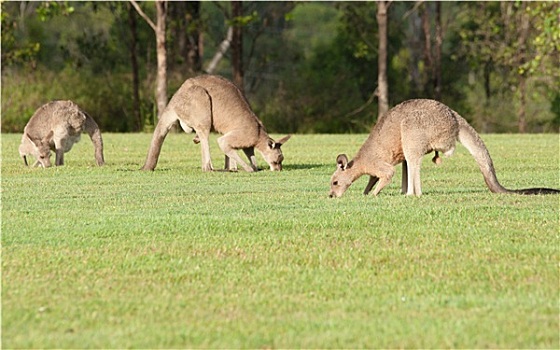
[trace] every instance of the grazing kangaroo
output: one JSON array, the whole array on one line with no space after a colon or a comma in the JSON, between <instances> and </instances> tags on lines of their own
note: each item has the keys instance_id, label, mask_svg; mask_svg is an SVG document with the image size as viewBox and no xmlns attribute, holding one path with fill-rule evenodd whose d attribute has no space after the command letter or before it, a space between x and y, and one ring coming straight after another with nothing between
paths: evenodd
<instances>
[{"instance_id":1,"label":"grazing kangaroo","mask_svg":"<svg viewBox=\"0 0 560 350\"><path fill-rule=\"evenodd\" d=\"M33 155L36 159L34 166L50 167L51 163L50 159L51 151L55 151L56 157L55 166L64 165L64 153L70 151L73 145L80 140L81 134L84 130L88 133L95 148L95 158L98 166L104 165L103 148L103 143L100 131L98 126L94 120L74 102L58 100L50 102L40 107L33 115L25 127L19 150L20 155L23 159L26 166L28 166L26 155Z\"/></svg>"},{"instance_id":2,"label":"grazing kangaroo","mask_svg":"<svg viewBox=\"0 0 560 350\"><path fill-rule=\"evenodd\" d=\"M276 142L269 137L264 126L251 109L246 99L238 88L231 82L221 77L212 75L204 75L193 78L187 79L174 95L163 112L155 129L146 160L141 170L153 170L156 166L164 139L177 120L185 132L196 131L196 136L193 142L201 144L202 166L202 171L212 171L213 167L210 158L209 135L212 130L224 135L217 139L219 146L225 155L226 170L237 170L237 164L241 165L246 172L258 171L254 152L255 148L259 151L272 170L282 170L283 155L280 147L291 137L287 136ZM239 149L243 150L250 162L250 167L245 163L237 153Z\"/></svg>"},{"instance_id":3,"label":"grazing kangaroo","mask_svg":"<svg viewBox=\"0 0 560 350\"><path fill-rule=\"evenodd\" d=\"M472 127L459 114L440 102L426 99L417 99L403 102L390 110L376 124L353 160L349 161L346 155L342 154L337 157L337 168L332 176L330 186L330 197L340 197L354 181L363 175L369 175L370 179L363 194L368 194L377 182L373 195L377 195L384 187L390 183L395 171L394 166L403 162L402 192L408 195L421 196L420 169L422 157L435 150L434 164L442 163L438 151L449 157L454 152L456 141L464 145L475 159L478 164L487 185L492 193L545 194L560 193L558 189L536 188L517 190L506 189L498 182L491 157L483 141Z\"/></svg>"}]
</instances>

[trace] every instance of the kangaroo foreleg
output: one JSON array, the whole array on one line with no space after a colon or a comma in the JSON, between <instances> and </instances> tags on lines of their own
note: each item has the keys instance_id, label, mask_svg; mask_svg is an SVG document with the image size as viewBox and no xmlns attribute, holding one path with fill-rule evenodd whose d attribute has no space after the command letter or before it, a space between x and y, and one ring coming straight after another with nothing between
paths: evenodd
<instances>
[{"instance_id":1,"label":"kangaroo foreleg","mask_svg":"<svg viewBox=\"0 0 560 350\"><path fill-rule=\"evenodd\" d=\"M236 161L235 160L230 158L226 155L225 156L225 164L224 169L228 171L236 171L238 170Z\"/></svg>"},{"instance_id":2,"label":"kangaroo foreleg","mask_svg":"<svg viewBox=\"0 0 560 350\"><path fill-rule=\"evenodd\" d=\"M384 178L380 178L378 183L374 191L373 190L373 195L375 196L386 186L391 183L391 178L383 177Z\"/></svg>"},{"instance_id":3,"label":"kangaroo foreleg","mask_svg":"<svg viewBox=\"0 0 560 350\"><path fill-rule=\"evenodd\" d=\"M369 193L377 182L378 182L379 178L375 176L370 176L368 184L367 184L365 189L363 193L364 195L368 195Z\"/></svg>"},{"instance_id":4,"label":"kangaroo foreleg","mask_svg":"<svg viewBox=\"0 0 560 350\"><path fill-rule=\"evenodd\" d=\"M242 167L245 171L250 172L255 171L245 163L237 153L237 151L230 146L229 143L229 134L228 136L227 134L217 139L219 146L224 154L230 158L230 161L233 160Z\"/></svg>"},{"instance_id":5,"label":"kangaroo foreleg","mask_svg":"<svg viewBox=\"0 0 560 350\"><path fill-rule=\"evenodd\" d=\"M230 161L233 160L239 165L247 172L252 172L256 170L249 166L241 158L237 152L237 148L233 148L239 138L244 138L245 136L244 131L235 130L229 132L225 134L217 140L220 148L224 154L230 158Z\"/></svg>"},{"instance_id":6,"label":"kangaroo foreleg","mask_svg":"<svg viewBox=\"0 0 560 350\"><path fill-rule=\"evenodd\" d=\"M205 171L213 171L213 166L211 160L210 154L209 139L209 132L208 132L203 133L201 132L196 134L198 135L200 141L201 151L202 170Z\"/></svg>"},{"instance_id":7,"label":"kangaroo foreleg","mask_svg":"<svg viewBox=\"0 0 560 350\"><path fill-rule=\"evenodd\" d=\"M255 148L251 147L249 148L244 148L243 150L250 162L250 164L254 171L258 171L254 149Z\"/></svg>"}]
</instances>

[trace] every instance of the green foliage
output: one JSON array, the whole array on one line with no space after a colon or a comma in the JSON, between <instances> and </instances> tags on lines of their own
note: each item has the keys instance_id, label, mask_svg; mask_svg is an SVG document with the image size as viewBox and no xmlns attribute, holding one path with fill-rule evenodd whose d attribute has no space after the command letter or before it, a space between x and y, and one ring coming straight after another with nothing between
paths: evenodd
<instances>
[{"instance_id":1,"label":"green foliage","mask_svg":"<svg viewBox=\"0 0 560 350\"><path fill-rule=\"evenodd\" d=\"M462 55L471 65L473 72L477 72L479 79L486 79L485 95L480 95L472 100L484 101L481 106L471 105L485 115L476 124L484 124L491 120L498 128L490 127L490 130L503 131L514 129L515 123L511 119L524 104L536 112L528 123L534 124L530 129L536 131L545 130L557 132L558 128L554 126L553 110L542 106L551 106L560 78L560 69L558 65L559 54L557 48L558 42L555 38L558 34L557 16L560 8L557 2L528 3L524 2L496 2L492 3L463 3L465 10L458 15L462 24L459 32L462 39ZM521 101L520 91L525 83L530 84L529 94ZM502 104L505 108L495 109L496 104ZM474 90L467 91L472 99Z\"/></svg>"},{"instance_id":2,"label":"green foliage","mask_svg":"<svg viewBox=\"0 0 560 350\"><path fill-rule=\"evenodd\" d=\"M244 27L258 20L259 16L257 12L253 11L252 13L248 15L240 16L236 17L229 21L227 21L228 25Z\"/></svg>"},{"instance_id":3,"label":"green foliage","mask_svg":"<svg viewBox=\"0 0 560 350\"><path fill-rule=\"evenodd\" d=\"M531 22L536 32L532 39L532 45L536 50L531 59L520 67L520 75L527 71L534 75L539 69L543 70L546 75L551 75L556 82L560 79L560 69L557 64L560 60L560 27L559 23L560 13L560 3L556 1L554 2L537 2L527 6L526 11L527 15L531 17Z\"/></svg>"},{"instance_id":4,"label":"green foliage","mask_svg":"<svg viewBox=\"0 0 560 350\"><path fill-rule=\"evenodd\" d=\"M61 16L59 15L67 16L71 14L75 11L75 8L68 3L67 1L63 2L55 1L46 1L48 2L43 2L36 8L37 15L40 20L44 22L56 16Z\"/></svg>"},{"instance_id":5,"label":"green foliage","mask_svg":"<svg viewBox=\"0 0 560 350\"><path fill-rule=\"evenodd\" d=\"M3 66L21 64L28 64L32 66L36 66L36 59L41 47L40 43L36 42L27 42L16 37L18 26L15 16L8 11L8 6L14 6L3 0L0 4L2 10L0 11L1 23L1 29L2 33L1 38L1 42L2 52L1 57Z\"/></svg>"},{"instance_id":6,"label":"green foliage","mask_svg":"<svg viewBox=\"0 0 560 350\"><path fill-rule=\"evenodd\" d=\"M327 197L329 180L338 153L354 154L367 135L295 135L285 146L285 171L249 173L201 172L199 147L192 144L190 135L172 134L166 139L158 167L154 172L137 171L144 160L151 134L104 134L106 167L95 167L93 149L86 135L65 157L66 166L46 169L26 168L17 153L20 135L2 135L2 348L553 348L558 346L558 196L495 195L489 192L472 157L459 145L455 155L436 168L427 156L422 169L424 195L420 198L401 196L398 178L376 198L360 194L367 180L361 179L338 201ZM484 139L492 155L501 182L507 187L558 186L558 135L484 135ZM213 135L211 142L214 165L223 161Z\"/></svg>"},{"instance_id":7,"label":"green foliage","mask_svg":"<svg viewBox=\"0 0 560 350\"><path fill-rule=\"evenodd\" d=\"M2 132L11 132L20 133L35 111L44 104L52 100L70 99L77 103L93 117L103 130L126 131L133 129L134 118L129 114L132 101L127 97L131 95L131 77L127 73L95 75L91 72L85 71L78 71L68 68L56 73L40 67L31 74L22 74L18 71L3 72L2 81L2 86L10 86L10 89L2 89ZM83 84L84 79L89 80L88 84ZM144 104L143 108L148 109L148 105ZM20 79L25 76L25 80Z\"/></svg>"},{"instance_id":8,"label":"green foliage","mask_svg":"<svg viewBox=\"0 0 560 350\"><path fill-rule=\"evenodd\" d=\"M189 6L171 2L168 20L168 96L172 95L186 78L199 73L200 67L190 67L185 45L200 44L203 68L213 57L230 24L237 23L243 25L245 92L255 111L270 131L307 133L316 132L343 133L367 131L377 118L376 98L373 94L377 85L377 41L376 4L372 2L243 2L243 15L233 20L228 17L230 2L200 2L198 18L189 12ZM20 132L31 112L49 99L79 99L98 116L105 131L128 131L141 129L141 121L147 130L155 123L154 80L156 65L154 32L137 14L137 55L141 102L139 118L133 110L132 93L130 6L127 2L4 2L2 6L2 131ZM560 6L558 2L475 2L471 3L442 3L444 34L442 52L442 101L459 111L483 132L510 132L516 130L515 116L522 105L519 98L520 82L527 83L526 103L528 132L558 131L553 101L558 94L557 82L560 77L557 20ZM389 11L389 50L388 71L390 104L394 105L409 98L434 98L432 76L424 52L425 41L419 8L415 3L392 2ZM231 77L230 56L227 52L217 69L218 74ZM153 17L155 10L153 3L139 3L147 15ZM522 21L529 23L526 42L520 41ZM190 36L194 30L203 32L200 43ZM434 14L432 9L430 23L434 26ZM431 8L427 2L422 8Z\"/></svg>"}]
</instances>

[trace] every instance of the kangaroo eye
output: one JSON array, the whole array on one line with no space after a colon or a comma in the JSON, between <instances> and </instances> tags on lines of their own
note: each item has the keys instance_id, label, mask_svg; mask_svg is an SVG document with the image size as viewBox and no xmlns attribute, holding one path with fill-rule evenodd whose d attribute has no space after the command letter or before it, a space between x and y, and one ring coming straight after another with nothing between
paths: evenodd
<instances>
[{"instance_id":1,"label":"kangaroo eye","mask_svg":"<svg viewBox=\"0 0 560 350\"><path fill-rule=\"evenodd\" d=\"M337 186L338 185L338 181L334 181L333 184L333 186Z\"/></svg>"}]
</instances>

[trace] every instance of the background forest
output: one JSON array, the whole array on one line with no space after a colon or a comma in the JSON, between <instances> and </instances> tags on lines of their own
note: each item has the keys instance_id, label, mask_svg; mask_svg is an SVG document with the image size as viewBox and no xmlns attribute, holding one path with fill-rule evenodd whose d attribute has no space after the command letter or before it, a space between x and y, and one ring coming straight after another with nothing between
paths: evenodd
<instances>
[{"instance_id":1,"label":"background forest","mask_svg":"<svg viewBox=\"0 0 560 350\"><path fill-rule=\"evenodd\" d=\"M127 132L150 130L156 121L161 102L169 99L186 78L206 72L221 74L241 84L254 110L271 132L312 133L367 132L378 116L379 6L387 6L387 81L389 107L410 98L437 98L458 111L481 132L557 132L560 125L560 2L238 2L164 2L50 2L2 1L2 132L20 132L37 107L53 99L73 99L94 117L104 131Z\"/></svg>"}]
</instances>

